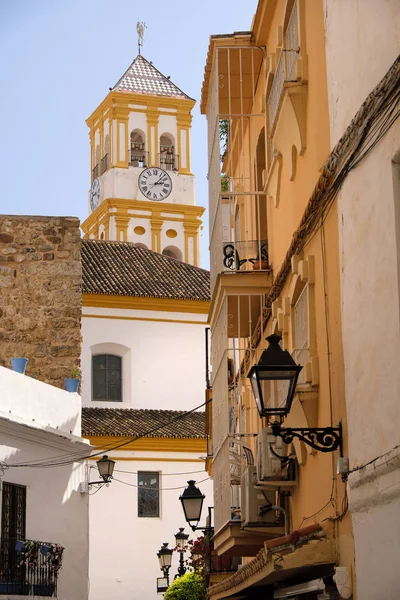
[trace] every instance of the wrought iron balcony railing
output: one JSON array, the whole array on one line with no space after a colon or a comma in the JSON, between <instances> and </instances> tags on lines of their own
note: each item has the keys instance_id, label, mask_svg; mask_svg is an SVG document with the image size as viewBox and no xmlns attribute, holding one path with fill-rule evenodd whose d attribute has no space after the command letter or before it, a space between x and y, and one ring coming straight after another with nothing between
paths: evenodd
<instances>
[{"instance_id":1,"label":"wrought iron balcony railing","mask_svg":"<svg viewBox=\"0 0 400 600\"><path fill-rule=\"evenodd\" d=\"M268 260L268 244L267 240L248 240L244 241L235 241L223 243L223 264L225 269L233 271L246 270L269 270L270 266Z\"/></svg>"},{"instance_id":2,"label":"wrought iron balcony railing","mask_svg":"<svg viewBox=\"0 0 400 600\"><path fill-rule=\"evenodd\" d=\"M57 595L57 579L62 560L63 548L57 544L28 540L20 540L16 538L0 538L0 595L38 596L52 597Z\"/></svg>"},{"instance_id":3,"label":"wrought iron balcony railing","mask_svg":"<svg viewBox=\"0 0 400 600\"><path fill-rule=\"evenodd\" d=\"M178 170L178 155L173 154L168 152L161 152L159 155L159 164L160 168L167 170Z\"/></svg>"},{"instance_id":4,"label":"wrought iron balcony railing","mask_svg":"<svg viewBox=\"0 0 400 600\"><path fill-rule=\"evenodd\" d=\"M147 167L148 165L148 152L137 148L131 148L130 153L130 158L129 162L130 166L139 167Z\"/></svg>"}]
</instances>

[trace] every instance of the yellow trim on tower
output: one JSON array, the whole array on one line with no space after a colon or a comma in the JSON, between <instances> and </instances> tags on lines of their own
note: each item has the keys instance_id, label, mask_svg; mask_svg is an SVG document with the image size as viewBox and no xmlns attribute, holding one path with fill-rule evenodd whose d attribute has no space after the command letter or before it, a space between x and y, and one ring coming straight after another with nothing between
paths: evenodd
<instances>
[{"instance_id":1,"label":"yellow trim on tower","mask_svg":"<svg viewBox=\"0 0 400 600\"><path fill-rule=\"evenodd\" d=\"M116 232L116 237L117 241L124 241L128 241L128 226L130 221L130 217L120 216L115 216ZM123 239L121 240L121 232L122 234Z\"/></svg>"},{"instance_id":2,"label":"yellow trim on tower","mask_svg":"<svg viewBox=\"0 0 400 600\"><path fill-rule=\"evenodd\" d=\"M137 440L129 442L121 448L121 451L126 450L131 450L156 451L163 452L167 451L174 452L203 452L207 450L206 438L147 438L143 437ZM91 445L96 448L107 449L107 447L113 447L125 442L130 438L119 436L110 436L106 435L102 436L88 436L83 434L86 439L89 439Z\"/></svg>"},{"instance_id":3,"label":"yellow trim on tower","mask_svg":"<svg viewBox=\"0 0 400 600\"><path fill-rule=\"evenodd\" d=\"M117 308L139 310L157 311L181 313L208 314L210 302L208 301L176 299L124 296L101 294L93 294L83 293L82 298L82 306L109 308Z\"/></svg>"},{"instance_id":4,"label":"yellow trim on tower","mask_svg":"<svg viewBox=\"0 0 400 600\"><path fill-rule=\"evenodd\" d=\"M206 209L198 206L168 203L156 204L154 202L142 200L129 200L117 198L108 198L103 201L88 217L81 225L85 237L96 233L100 224L112 217L127 217L134 218L135 216L131 211L135 210L139 211L140 218L151 219L160 219L164 222L173 221L184 222L186 227L194 227L197 232L202 224L200 218ZM163 214L177 215L177 217L164 217ZM148 211L148 216L142 213Z\"/></svg>"}]
</instances>

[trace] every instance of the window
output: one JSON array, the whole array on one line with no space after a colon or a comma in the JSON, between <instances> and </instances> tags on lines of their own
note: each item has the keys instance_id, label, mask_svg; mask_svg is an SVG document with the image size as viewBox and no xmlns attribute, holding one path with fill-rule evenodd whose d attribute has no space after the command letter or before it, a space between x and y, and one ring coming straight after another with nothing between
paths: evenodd
<instances>
[{"instance_id":1,"label":"window","mask_svg":"<svg viewBox=\"0 0 400 600\"><path fill-rule=\"evenodd\" d=\"M121 357L109 354L101 354L92 357L92 400L109 401L122 401L122 361Z\"/></svg>"},{"instance_id":2,"label":"window","mask_svg":"<svg viewBox=\"0 0 400 600\"><path fill-rule=\"evenodd\" d=\"M10 483L3 482L2 488L1 505L1 518L0 559L0 582L5 581L15 581L15 579L20 572L18 568L18 556L15 548L16 540L24 540L26 533L26 487Z\"/></svg>"},{"instance_id":3,"label":"window","mask_svg":"<svg viewBox=\"0 0 400 600\"><path fill-rule=\"evenodd\" d=\"M138 471L138 517L160 517L159 504L159 472L150 472Z\"/></svg>"}]
</instances>

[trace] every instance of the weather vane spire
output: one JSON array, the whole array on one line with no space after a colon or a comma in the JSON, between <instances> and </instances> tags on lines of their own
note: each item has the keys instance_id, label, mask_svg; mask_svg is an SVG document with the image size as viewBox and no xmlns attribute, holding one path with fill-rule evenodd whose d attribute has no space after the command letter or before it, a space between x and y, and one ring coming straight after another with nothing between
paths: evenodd
<instances>
[{"instance_id":1,"label":"weather vane spire","mask_svg":"<svg viewBox=\"0 0 400 600\"><path fill-rule=\"evenodd\" d=\"M138 36L138 53L140 56L141 52L141 47L143 46L144 36L144 31L147 27L145 22L138 21L136 27L137 32Z\"/></svg>"}]
</instances>

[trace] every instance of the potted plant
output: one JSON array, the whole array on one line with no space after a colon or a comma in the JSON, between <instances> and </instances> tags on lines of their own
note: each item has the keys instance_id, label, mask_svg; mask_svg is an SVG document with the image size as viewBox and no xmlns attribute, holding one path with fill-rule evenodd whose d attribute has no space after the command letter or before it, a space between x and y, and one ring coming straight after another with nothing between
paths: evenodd
<instances>
[{"instance_id":1,"label":"potted plant","mask_svg":"<svg viewBox=\"0 0 400 600\"><path fill-rule=\"evenodd\" d=\"M15 358L11 358L11 360L12 370L19 373L24 374L28 360L27 358L17 357Z\"/></svg>"},{"instance_id":2,"label":"potted plant","mask_svg":"<svg viewBox=\"0 0 400 600\"><path fill-rule=\"evenodd\" d=\"M81 369L77 367L74 367L71 371L71 377L69 378L64 379L64 383L66 391L73 393L77 393L78 391L81 379Z\"/></svg>"}]
</instances>

